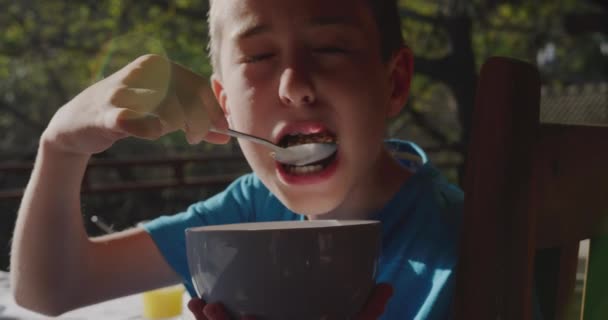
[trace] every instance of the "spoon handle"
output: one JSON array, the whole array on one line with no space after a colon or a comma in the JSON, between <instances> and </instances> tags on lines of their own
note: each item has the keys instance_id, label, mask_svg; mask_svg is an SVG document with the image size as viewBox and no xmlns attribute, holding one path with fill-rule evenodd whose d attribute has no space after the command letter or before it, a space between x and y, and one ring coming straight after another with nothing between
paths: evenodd
<instances>
[{"instance_id":1,"label":"spoon handle","mask_svg":"<svg viewBox=\"0 0 608 320\"><path fill-rule=\"evenodd\" d=\"M237 138L241 138L249 140L266 146L274 150L278 150L282 149L273 143L265 139L254 136L237 131L231 129L221 130L213 128L208 129L213 132L214 132L231 136Z\"/></svg>"}]
</instances>

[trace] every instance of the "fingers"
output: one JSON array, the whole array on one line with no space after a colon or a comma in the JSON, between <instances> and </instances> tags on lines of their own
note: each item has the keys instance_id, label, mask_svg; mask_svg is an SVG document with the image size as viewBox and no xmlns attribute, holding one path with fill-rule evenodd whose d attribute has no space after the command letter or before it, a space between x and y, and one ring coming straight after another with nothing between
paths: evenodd
<instances>
[{"instance_id":1,"label":"fingers","mask_svg":"<svg viewBox=\"0 0 608 320\"><path fill-rule=\"evenodd\" d=\"M384 283L376 285L373 291L365 306L363 311L358 315L356 319L361 320L375 320L379 318L384 312L386 306L390 298L393 294L393 289L391 285Z\"/></svg>"},{"instance_id":2,"label":"fingers","mask_svg":"<svg viewBox=\"0 0 608 320\"><path fill-rule=\"evenodd\" d=\"M224 144L231 140L229 136L209 131L211 127L222 130L228 129L228 124L223 116L214 122L212 124L212 119L207 113L208 109L201 106L197 108L193 108L186 117L185 122L185 133L187 140L190 144L197 144L204 140L213 143L220 144Z\"/></svg>"},{"instance_id":3,"label":"fingers","mask_svg":"<svg viewBox=\"0 0 608 320\"><path fill-rule=\"evenodd\" d=\"M226 135L210 131L211 128L223 130L228 129L228 124L223 115L219 117L208 116L208 109L201 105L196 108L191 108L186 116L185 123L185 129L184 131L187 139L190 144L198 144L203 140L217 144L226 144L230 139L230 137Z\"/></svg>"},{"instance_id":4,"label":"fingers","mask_svg":"<svg viewBox=\"0 0 608 320\"><path fill-rule=\"evenodd\" d=\"M162 120L156 115L149 113L142 113L124 108L115 108L106 113L104 119L105 122L103 126L113 131L140 138L154 140L159 138L163 133L163 127Z\"/></svg>"},{"instance_id":5,"label":"fingers","mask_svg":"<svg viewBox=\"0 0 608 320\"><path fill-rule=\"evenodd\" d=\"M154 113L164 99L167 94L165 90L160 90L145 88L122 87L116 90L116 91L112 96L110 102L113 106L132 109L131 110L144 113Z\"/></svg>"},{"instance_id":6,"label":"fingers","mask_svg":"<svg viewBox=\"0 0 608 320\"><path fill-rule=\"evenodd\" d=\"M225 143L229 141L229 137L224 135L209 132L210 127L221 129L227 129L228 125L223 112L216 100L210 87L208 80L193 72L175 63L174 68L174 73L176 93L185 117L187 127L185 131L188 141L192 144L201 142L203 139L213 143Z\"/></svg>"},{"instance_id":7,"label":"fingers","mask_svg":"<svg viewBox=\"0 0 608 320\"><path fill-rule=\"evenodd\" d=\"M165 134L171 132L179 130L186 131L186 119L188 118L188 114L184 110L181 103L176 95L172 89L169 89L167 96L161 103L154 113L158 115L163 122Z\"/></svg>"},{"instance_id":8,"label":"fingers","mask_svg":"<svg viewBox=\"0 0 608 320\"><path fill-rule=\"evenodd\" d=\"M163 56L154 54L147 54L136 59L119 71L117 73L117 77L121 78L123 83L130 87L151 88L158 89L161 91L166 91L172 81L173 63Z\"/></svg>"},{"instance_id":9,"label":"fingers","mask_svg":"<svg viewBox=\"0 0 608 320\"><path fill-rule=\"evenodd\" d=\"M189 301L187 305L189 309L195 316L197 320L231 320L221 303L214 303L206 304L202 299L194 298ZM255 320L255 317L249 316L244 316L239 319L242 320Z\"/></svg>"},{"instance_id":10,"label":"fingers","mask_svg":"<svg viewBox=\"0 0 608 320\"><path fill-rule=\"evenodd\" d=\"M229 126L219 105L218 105L206 79L190 70L157 55L146 55L137 59L120 73L120 86L110 96L110 106L119 110L112 110L106 118L109 123L108 127L114 126L118 130L137 137L149 139L155 139L165 134L182 129L189 144L197 144L204 140L214 143L227 143L230 138L225 135L209 132L210 127L225 129Z\"/></svg>"},{"instance_id":11,"label":"fingers","mask_svg":"<svg viewBox=\"0 0 608 320\"><path fill-rule=\"evenodd\" d=\"M112 94L110 102L111 106L117 109L112 112L117 117L116 120L124 120L120 127L134 136L147 138L152 137L158 138L160 135L179 130L185 130L185 116L178 100L172 92L166 92L159 90L144 88L123 87L118 89ZM148 122L144 120L152 118L157 117L162 125L162 133L158 135L143 134L137 134L142 130L146 130Z\"/></svg>"},{"instance_id":12,"label":"fingers","mask_svg":"<svg viewBox=\"0 0 608 320\"><path fill-rule=\"evenodd\" d=\"M195 317L198 320L209 320L204 313L204 308L206 304L202 299L194 298L188 302L187 306L188 308Z\"/></svg>"},{"instance_id":13,"label":"fingers","mask_svg":"<svg viewBox=\"0 0 608 320\"><path fill-rule=\"evenodd\" d=\"M223 306L219 303L210 303L205 306L203 310L206 317L210 320L230 320L230 319Z\"/></svg>"},{"instance_id":14,"label":"fingers","mask_svg":"<svg viewBox=\"0 0 608 320\"><path fill-rule=\"evenodd\" d=\"M198 144L204 139L208 132L211 124L211 122L204 107L201 103L194 102L192 106L187 106L185 109L185 114L186 118L184 120L185 126L184 130L187 141L191 144Z\"/></svg>"},{"instance_id":15,"label":"fingers","mask_svg":"<svg viewBox=\"0 0 608 320\"><path fill-rule=\"evenodd\" d=\"M225 144L230 141L230 137L226 135L213 132L208 132L206 136L204 138L205 141L216 144Z\"/></svg>"},{"instance_id":16,"label":"fingers","mask_svg":"<svg viewBox=\"0 0 608 320\"><path fill-rule=\"evenodd\" d=\"M225 130L229 128L229 125L226 119L225 115L223 111L219 105L211 88L208 83L204 83L199 90L201 99L202 99L205 109L208 110L210 122L212 127L221 130ZM219 144L224 144L231 140L229 136L217 133L212 132L208 132L204 139L209 142Z\"/></svg>"}]
</instances>

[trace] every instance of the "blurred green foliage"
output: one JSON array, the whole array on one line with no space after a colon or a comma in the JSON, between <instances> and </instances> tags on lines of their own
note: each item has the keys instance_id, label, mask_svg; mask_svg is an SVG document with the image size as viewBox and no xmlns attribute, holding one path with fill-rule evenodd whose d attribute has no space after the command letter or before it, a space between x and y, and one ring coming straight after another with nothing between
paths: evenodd
<instances>
[{"instance_id":1,"label":"blurred green foliage","mask_svg":"<svg viewBox=\"0 0 608 320\"><path fill-rule=\"evenodd\" d=\"M153 52L164 55L202 74L209 75L211 70L206 50L207 38L206 14L209 4L203 0L143 1L93 0L72 2L35 0L25 1L0 0L0 30L4 31L0 43L0 147L3 151L0 160L33 159L38 137L56 110L87 86L118 69L141 54ZM411 109L425 115L428 123L413 122L407 111L391 125L390 135L401 137L419 137L425 146L461 142L465 122L449 116L437 120L443 113L454 113L460 108L468 108L470 103L454 95L455 88L446 78L458 74L466 82L465 76L475 72L487 57L494 55L506 55L535 63L539 54L549 43L555 47L554 57L541 68L545 82L564 82L605 77L608 64L598 47L607 41L605 35L593 34L573 36L566 33L564 20L567 14L598 11L592 2L572 0L550 1L449 1L400 0L404 19L403 32L421 64L413 83ZM180 134L173 134L154 144L127 142L118 145L107 154L154 152L191 152ZM435 69L444 67L439 62L451 56L457 56L468 50L473 56L474 69L457 69L467 64L456 63L446 70L428 70L437 62ZM454 33L467 21L471 23L469 40ZM434 129L443 140L427 133Z\"/></svg>"},{"instance_id":2,"label":"blurred green foliage","mask_svg":"<svg viewBox=\"0 0 608 320\"><path fill-rule=\"evenodd\" d=\"M147 0L143 1L91 0L72 1L42 0L15 1L0 0L0 155L0 161L33 161L39 136L56 110L89 85L118 69L141 54L157 52L204 75L210 75L211 69L206 49L208 39L206 17L208 2L203 0ZM563 0L559 1L399 0L403 19L403 34L416 55L416 72L407 109L389 125L389 136L417 141L424 146L444 150L430 155L437 164L461 164L463 158L462 147L466 140L476 81L476 72L487 57L494 55L510 56L538 64L545 84L591 81L605 81L608 70L607 53L600 50L601 45L608 46L607 34L593 33L574 35L567 33L565 22L567 14L597 12L602 9L591 1ZM183 209L188 203L208 196L218 190L194 190L184 191L167 190L157 193L134 193L84 197L84 213L104 216L120 228L130 226L136 221ZM219 147L208 144L190 147L179 132L153 142L125 139L97 157L116 158L131 156L195 155L204 152L230 152L236 149L235 145ZM18 203L14 201L0 201L0 244L8 243ZM23 187L27 177L0 173L0 187ZM452 181L457 181L459 171L445 169ZM6 253L0 253L0 267L6 267ZM147 172L125 174L147 176Z\"/></svg>"},{"instance_id":3,"label":"blurred green foliage","mask_svg":"<svg viewBox=\"0 0 608 320\"><path fill-rule=\"evenodd\" d=\"M206 51L207 35L206 14L209 4L205 1L80 1L76 2L56 1L11 1L1 0L0 7L5 8L0 15L0 30L4 30L4 35L0 41L0 144L3 151L0 160L32 159L35 152L38 137L56 110L82 90L102 77L107 76L138 56L147 53L162 54L202 74L211 74ZM154 153L163 152L164 148L171 152L185 151L185 141L176 134L164 138L157 144L127 142L117 145L109 154L139 153L144 149Z\"/></svg>"}]
</instances>

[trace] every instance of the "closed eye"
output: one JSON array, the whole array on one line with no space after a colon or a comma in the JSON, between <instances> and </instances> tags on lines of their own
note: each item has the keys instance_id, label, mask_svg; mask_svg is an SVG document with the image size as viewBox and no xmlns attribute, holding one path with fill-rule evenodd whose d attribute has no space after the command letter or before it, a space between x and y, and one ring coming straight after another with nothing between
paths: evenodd
<instances>
[{"instance_id":1,"label":"closed eye","mask_svg":"<svg viewBox=\"0 0 608 320\"><path fill-rule=\"evenodd\" d=\"M263 53L265 54L260 54L248 56L245 56L242 60L243 63L254 63L259 62L270 59L276 55L272 53Z\"/></svg>"},{"instance_id":2,"label":"closed eye","mask_svg":"<svg viewBox=\"0 0 608 320\"><path fill-rule=\"evenodd\" d=\"M348 53L348 50L338 47L319 47L314 49L314 52L324 54L343 54Z\"/></svg>"}]
</instances>

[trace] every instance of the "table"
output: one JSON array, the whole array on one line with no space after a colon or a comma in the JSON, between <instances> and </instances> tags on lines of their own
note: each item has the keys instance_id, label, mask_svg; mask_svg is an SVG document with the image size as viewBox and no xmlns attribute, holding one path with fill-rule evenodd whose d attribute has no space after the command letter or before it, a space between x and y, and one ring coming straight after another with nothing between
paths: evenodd
<instances>
[{"instance_id":1,"label":"table","mask_svg":"<svg viewBox=\"0 0 608 320\"><path fill-rule=\"evenodd\" d=\"M50 319L73 320L128 320L146 319L142 316L143 304L141 294L132 295L89 306L78 309L64 314L56 318L52 318L24 309L16 304L9 290L9 274L5 272L0 271L0 320L39 320ZM180 319L187 320L194 320L186 306L190 296L186 292L182 300L184 305L184 312Z\"/></svg>"}]
</instances>

